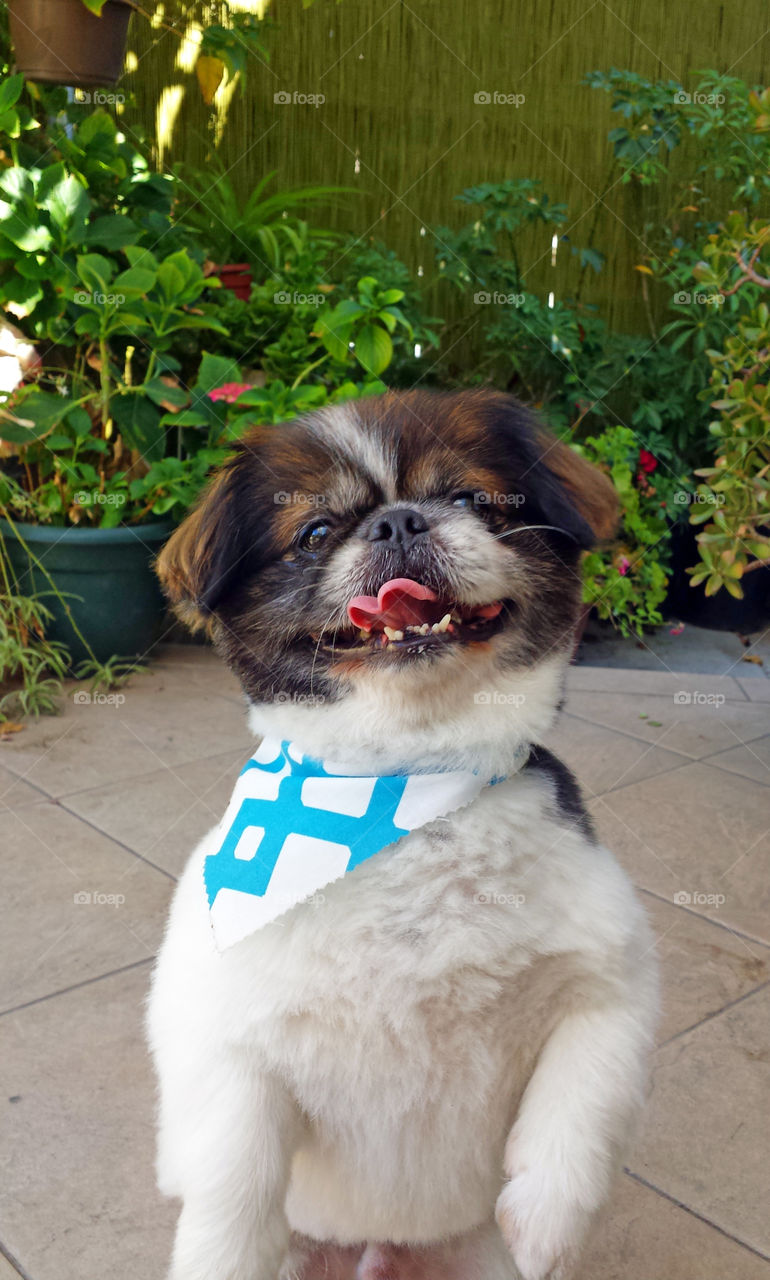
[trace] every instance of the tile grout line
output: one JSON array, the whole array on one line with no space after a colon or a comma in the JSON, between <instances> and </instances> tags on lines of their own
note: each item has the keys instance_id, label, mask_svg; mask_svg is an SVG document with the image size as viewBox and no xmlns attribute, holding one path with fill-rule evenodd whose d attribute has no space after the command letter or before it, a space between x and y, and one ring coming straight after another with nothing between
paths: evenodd
<instances>
[{"instance_id":1,"label":"tile grout line","mask_svg":"<svg viewBox=\"0 0 770 1280\"><path fill-rule=\"evenodd\" d=\"M132 849L126 844L114 836L109 834L90 820L76 813L59 800L51 801L79 822L81 822L95 832L150 868L157 871L174 884L177 882L177 877L159 865L153 862L142 854Z\"/></svg>"},{"instance_id":2,"label":"tile grout line","mask_svg":"<svg viewBox=\"0 0 770 1280\"><path fill-rule=\"evenodd\" d=\"M717 1224L697 1210L692 1208L668 1192L657 1186L625 1166L624 1173L630 1178L717 1232L724 1237L765 1261L770 1262L770 1256L739 1238Z\"/></svg>"},{"instance_id":3,"label":"tile grout line","mask_svg":"<svg viewBox=\"0 0 770 1280\"><path fill-rule=\"evenodd\" d=\"M727 1003L719 1009L705 1015L702 1019L688 1027L674 1034L656 1046L656 1052L691 1032L696 1030L767 988L770 984L770 977L747 992Z\"/></svg>"},{"instance_id":4,"label":"tile grout line","mask_svg":"<svg viewBox=\"0 0 770 1280\"><path fill-rule=\"evenodd\" d=\"M685 679L703 678L704 681L711 679L724 679L736 682L747 677L737 677L710 672L695 672L672 670L661 672L656 668L610 667L593 667L583 666L569 666L567 677L569 682L569 671L599 671L604 673L612 671L623 671L628 672L637 671L652 675L669 675L680 676ZM619 693L626 697L669 696L652 690L609 689L597 681L597 687L589 689L574 688L574 692L601 693ZM738 692L733 696L725 695L726 699L739 705L753 701L738 683ZM748 677L753 680L758 677Z\"/></svg>"},{"instance_id":5,"label":"tile grout line","mask_svg":"<svg viewBox=\"0 0 770 1280\"><path fill-rule=\"evenodd\" d=\"M32 1280L30 1273L25 1269L21 1263L0 1239L0 1256L4 1257L9 1264L15 1270L22 1280Z\"/></svg>"},{"instance_id":6,"label":"tile grout line","mask_svg":"<svg viewBox=\"0 0 770 1280\"><path fill-rule=\"evenodd\" d=\"M669 898L662 895L656 891L645 887L634 881L634 888L640 893L646 894L663 904L684 912L691 917L702 922L713 925L726 931L732 936L736 936L748 942L752 942L766 949L770 948L770 944L765 940L754 936L739 929L733 927L711 917L695 911L684 903L675 903Z\"/></svg>"},{"instance_id":7,"label":"tile grout line","mask_svg":"<svg viewBox=\"0 0 770 1280\"><path fill-rule=\"evenodd\" d=\"M569 709L565 706L559 714L563 716L568 716L591 726L627 737L636 742L643 743L648 746L657 746L659 743L651 743L628 730L619 728L600 721L589 719L584 715ZM736 743L720 747L706 756L691 756L682 750L670 745L661 748L682 757L685 762L694 763L700 763L713 757L713 756L732 749L737 745L746 746L750 743L760 741L764 738L770 736L766 730L758 734L756 738L750 738L747 743L742 740ZM750 703L749 706L762 707L762 703Z\"/></svg>"},{"instance_id":8,"label":"tile grout line","mask_svg":"<svg viewBox=\"0 0 770 1280\"><path fill-rule=\"evenodd\" d=\"M610 733L615 733L636 743L651 747L657 747L659 743L649 741L624 729L617 728L596 720L592 720L578 713L565 708L560 711L560 715L572 718L580 722ZM692 757L674 747L666 746L661 748L681 757L682 763L697 763L699 757Z\"/></svg>"},{"instance_id":9,"label":"tile grout line","mask_svg":"<svg viewBox=\"0 0 770 1280\"><path fill-rule=\"evenodd\" d=\"M156 956L152 955L111 971L106 972L25 1002L19 1005L0 1010L0 1019L12 1014L81 989L112 977L120 975L154 962ZM0 1242L0 1252L2 1252L2 1242Z\"/></svg>"},{"instance_id":10,"label":"tile grout line","mask_svg":"<svg viewBox=\"0 0 770 1280\"><path fill-rule=\"evenodd\" d=\"M92 793L105 790L109 787L120 785L124 779L118 778L106 783L98 783L78 790L68 791L57 797L45 797L56 803L62 803L75 797L86 796ZM240 750L237 746L210 755L202 756L175 766L168 766L168 772L175 774L177 770L184 769L205 761L217 761ZM136 775L129 780L133 783L138 783L145 779L159 777L157 767L142 774ZM243 750L248 750L248 744Z\"/></svg>"}]
</instances>

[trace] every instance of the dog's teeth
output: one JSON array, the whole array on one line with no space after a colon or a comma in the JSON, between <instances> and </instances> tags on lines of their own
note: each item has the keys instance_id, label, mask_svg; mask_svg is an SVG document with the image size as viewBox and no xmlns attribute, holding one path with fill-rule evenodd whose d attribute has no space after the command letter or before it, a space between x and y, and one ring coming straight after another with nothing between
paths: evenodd
<instances>
[{"instance_id":1,"label":"dog's teeth","mask_svg":"<svg viewBox=\"0 0 770 1280\"><path fill-rule=\"evenodd\" d=\"M402 630L392 629L386 626L384 628L385 634L390 641L394 641L403 640L404 636L404 632Z\"/></svg>"},{"instance_id":2,"label":"dog's teeth","mask_svg":"<svg viewBox=\"0 0 770 1280\"><path fill-rule=\"evenodd\" d=\"M362 627L359 631L359 636L361 640L369 640L371 637L370 633L365 630Z\"/></svg>"},{"instance_id":3,"label":"dog's teeth","mask_svg":"<svg viewBox=\"0 0 770 1280\"><path fill-rule=\"evenodd\" d=\"M451 619L451 613L446 613L437 625L440 632L444 632L448 629Z\"/></svg>"},{"instance_id":4,"label":"dog's teeth","mask_svg":"<svg viewBox=\"0 0 770 1280\"><path fill-rule=\"evenodd\" d=\"M427 635L431 630L430 624L424 623L418 629L421 636Z\"/></svg>"}]
</instances>

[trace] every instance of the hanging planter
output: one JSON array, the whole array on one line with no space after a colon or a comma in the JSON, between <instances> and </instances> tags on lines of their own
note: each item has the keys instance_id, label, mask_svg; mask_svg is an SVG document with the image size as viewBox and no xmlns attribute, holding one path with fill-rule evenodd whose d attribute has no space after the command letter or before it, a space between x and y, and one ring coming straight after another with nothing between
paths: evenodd
<instances>
[{"instance_id":1,"label":"hanging planter","mask_svg":"<svg viewBox=\"0 0 770 1280\"><path fill-rule=\"evenodd\" d=\"M9 0L8 6L11 38L17 70L30 80L80 87L114 85L123 70L128 25L132 10L131 0L105 0L100 16L83 0Z\"/></svg>"}]
</instances>

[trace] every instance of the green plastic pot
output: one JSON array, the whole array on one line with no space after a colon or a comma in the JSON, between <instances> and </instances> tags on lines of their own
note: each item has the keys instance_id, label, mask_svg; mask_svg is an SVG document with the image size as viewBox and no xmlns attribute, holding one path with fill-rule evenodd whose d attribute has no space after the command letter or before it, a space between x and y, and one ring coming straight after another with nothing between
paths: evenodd
<instances>
[{"instance_id":1,"label":"green plastic pot","mask_svg":"<svg viewBox=\"0 0 770 1280\"><path fill-rule=\"evenodd\" d=\"M77 636L63 606L53 593L51 583L31 560L23 543L45 568L57 590L65 597L75 623L100 663L116 656L135 659L147 653L159 636L165 605L152 561L174 526L169 522L111 528L61 528L16 522L15 531L7 521L0 519L0 533L21 594L39 596L54 616L46 631L49 638L66 644L74 664L91 656Z\"/></svg>"}]
</instances>

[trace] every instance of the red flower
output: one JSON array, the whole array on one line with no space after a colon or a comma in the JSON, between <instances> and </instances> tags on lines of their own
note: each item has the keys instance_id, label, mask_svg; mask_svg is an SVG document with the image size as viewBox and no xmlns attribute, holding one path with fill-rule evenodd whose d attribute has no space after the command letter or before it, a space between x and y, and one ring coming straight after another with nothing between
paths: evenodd
<instances>
[{"instance_id":1,"label":"red flower","mask_svg":"<svg viewBox=\"0 0 770 1280\"><path fill-rule=\"evenodd\" d=\"M642 471L648 474L654 471L658 465L658 460L647 450L641 448L639 455L639 466Z\"/></svg>"},{"instance_id":2,"label":"red flower","mask_svg":"<svg viewBox=\"0 0 770 1280\"><path fill-rule=\"evenodd\" d=\"M243 392L252 389L253 384L240 384L232 382L213 389L207 393L208 397L213 401L218 401L223 400L228 403L234 403Z\"/></svg>"},{"instance_id":3,"label":"red flower","mask_svg":"<svg viewBox=\"0 0 770 1280\"><path fill-rule=\"evenodd\" d=\"M622 555L617 562L617 567L618 571L621 576L626 576L631 565L629 557Z\"/></svg>"}]
</instances>

